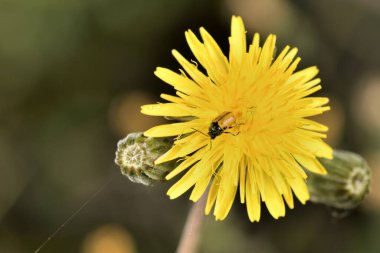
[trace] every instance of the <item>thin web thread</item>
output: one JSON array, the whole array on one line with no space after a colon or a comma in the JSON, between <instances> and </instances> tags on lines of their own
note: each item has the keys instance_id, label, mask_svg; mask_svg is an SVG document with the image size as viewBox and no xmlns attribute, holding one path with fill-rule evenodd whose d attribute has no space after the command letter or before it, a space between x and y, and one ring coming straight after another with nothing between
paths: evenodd
<instances>
[{"instance_id":1,"label":"thin web thread","mask_svg":"<svg viewBox=\"0 0 380 253\"><path fill-rule=\"evenodd\" d=\"M33 252L35 253L39 253L52 238L59 232L63 229L65 225L69 223L73 218L87 206L99 193L103 191L108 184L113 180L118 173L114 173L114 174L110 176L108 180L94 193L71 215L63 222L61 226L59 226L43 243Z\"/></svg>"}]
</instances>

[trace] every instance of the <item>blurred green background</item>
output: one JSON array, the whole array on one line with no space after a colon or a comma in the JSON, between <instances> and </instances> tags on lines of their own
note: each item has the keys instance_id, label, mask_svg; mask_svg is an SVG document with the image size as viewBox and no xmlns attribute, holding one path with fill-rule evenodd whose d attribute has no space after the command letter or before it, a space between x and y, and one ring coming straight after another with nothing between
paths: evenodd
<instances>
[{"instance_id":1,"label":"blurred green background","mask_svg":"<svg viewBox=\"0 0 380 253\"><path fill-rule=\"evenodd\" d=\"M282 48L287 44L298 47L302 60L300 68L317 64L324 85L322 95L330 96L332 110L317 119L331 127L328 141L332 146L360 153L367 159L373 171L373 179L371 193L361 207L345 219L333 219L326 207L309 203L305 206L297 204L295 210L288 210L286 217L276 221L265 210L261 222L253 224L249 222L244 206L236 202L228 218L222 222L215 222L212 216L205 219L200 252L258 252L263 253L292 252L380 252L380 97L380 2L375 0L318 1L244 0L205 1L197 0L65 0L0 0L0 252L32 252L94 193L112 177L112 181L44 247L41 252L121 253L146 252L174 252L191 203L186 195L172 202L165 194L172 182L151 188L132 183L122 176L113 161L117 141L129 132L145 130L164 120L139 114L140 105L159 101L160 92L174 93L171 89L152 74L156 66L178 69L178 65L170 54L171 49L176 48L189 58L194 59L185 41L184 31L190 28L196 31L203 25L227 52L231 15L243 16L250 39L255 31L264 36L272 32L278 35L278 49Z\"/></svg>"}]
</instances>

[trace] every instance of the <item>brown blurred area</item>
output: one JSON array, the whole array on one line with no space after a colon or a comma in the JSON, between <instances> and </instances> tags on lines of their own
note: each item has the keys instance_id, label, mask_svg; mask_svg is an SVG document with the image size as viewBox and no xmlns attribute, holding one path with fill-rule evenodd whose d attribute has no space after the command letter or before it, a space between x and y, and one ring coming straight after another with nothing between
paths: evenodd
<instances>
[{"instance_id":1,"label":"brown blurred area","mask_svg":"<svg viewBox=\"0 0 380 253\"><path fill-rule=\"evenodd\" d=\"M206 218L200 252L347 252L380 252L380 245L377 238L380 231L380 100L380 2L375 0L295 1L273 0L226 0L222 1L158 0L96 0L92 1L80 0L0 0L0 231L0 252L32 252L112 176L111 182L86 206L43 248L40 252L171 252L175 250L190 203L186 195L172 202L165 194L171 182L150 188L134 184L121 175L113 163L117 140L134 131L143 131L154 125L162 123L163 119L140 115L140 104L160 102L159 93L173 94L173 90L152 74L157 65L176 70L179 66L169 52L175 47L188 58L194 59L186 45L184 31L190 28L197 32L200 26L204 26L227 53L231 15L241 15L245 21L248 37L259 31L263 39L270 33L277 34L277 45L280 50L286 45L298 47L302 61L299 68L318 65L324 88L317 95L330 97L332 110L317 119L330 127L328 141L333 147L357 152L366 157L373 172L372 191L364 204L347 218L339 220L333 219L325 207L309 203L305 206L298 204L294 210L288 210L286 217L275 221L264 211L261 223L249 223L244 206L236 202L230 215L225 222L215 222L211 216Z\"/></svg>"}]
</instances>

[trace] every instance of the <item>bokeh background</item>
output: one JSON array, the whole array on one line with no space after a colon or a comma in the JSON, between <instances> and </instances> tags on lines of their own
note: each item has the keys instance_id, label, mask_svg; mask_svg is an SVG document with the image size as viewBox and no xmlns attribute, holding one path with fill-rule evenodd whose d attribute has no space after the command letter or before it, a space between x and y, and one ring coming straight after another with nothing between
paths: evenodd
<instances>
[{"instance_id":1,"label":"bokeh background","mask_svg":"<svg viewBox=\"0 0 380 253\"><path fill-rule=\"evenodd\" d=\"M278 34L278 48L282 48L287 44L298 47L302 60L300 68L317 64L324 85L321 94L330 96L332 110L318 119L331 127L328 142L334 147L358 152L366 158L373 171L373 179L371 193L363 204L345 219L333 219L326 207L309 203L305 207L299 204L283 218L277 221L265 212L260 223L250 223L243 205L235 204L227 220L216 223L212 216L205 219L200 252L259 252L263 253L292 252L380 252L380 33L380 2L375 0L308 0L289 1L275 0L176 0L0 0L0 252L33 252L71 215L96 192L99 193L40 251L95 253L174 252L191 203L186 195L172 202L165 194L172 182L150 187L134 184L121 175L113 161L117 141L130 132L145 130L158 123L162 123L163 119L139 115L139 105L160 101L160 92L173 93L171 89L152 74L156 66L180 68L169 52L174 47L189 58L194 59L184 40L184 31L190 28L196 31L204 25L227 53L231 14L242 15L250 38L257 31L263 36L273 33Z\"/></svg>"}]
</instances>

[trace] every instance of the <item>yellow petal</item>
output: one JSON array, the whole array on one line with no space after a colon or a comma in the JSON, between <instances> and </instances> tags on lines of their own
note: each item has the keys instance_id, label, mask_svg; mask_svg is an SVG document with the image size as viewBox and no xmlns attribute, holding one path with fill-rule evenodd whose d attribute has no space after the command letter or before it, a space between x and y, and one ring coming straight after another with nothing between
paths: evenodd
<instances>
[{"instance_id":1,"label":"yellow petal","mask_svg":"<svg viewBox=\"0 0 380 253\"><path fill-rule=\"evenodd\" d=\"M188 138L190 141L175 145L167 152L158 158L155 162L155 164L159 164L165 162L178 158L183 157L198 150L203 147L204 147L209 143L209 139L197 133L195 133L191 135L184 138L183 139Z\"/></svg>"},{"instance_id":2,"label":"yellow petal","mask_svg":"<svg viewBox=\"0 0 380 253\"><path fill-rule=\"evenodd\" d=\"M278 159L266 159L267 161L267 165L270 169L270 177L271 177L276 188L279 193L279 194L283 194L286 190L287 186L287 184L285 181L283 176L280 171L282 171L281 169L281 165Z\"/></svg>"},{"instance_id":3,"label":"yellow petal","mask_svg":"<svg viewBox=\"0 0 380 253\"><path fill-rule=\"evenodd\" d=\"M292 48L286 55L282 61L281 64L282 69L286 69L291 64L298 52L298 49L296 48Z\"/></svg>"},{"instance_id":4,"label":"yellow petal","mask_svg":"<svg viewBox=\"0 0 380 253\"><path fill-rule=\"evenodd\" d=\"M232 182L233 184L237 186L238 185L239 165L241 159L239 150L237 150L234 146L226 145L225 144L224 151L224 155L223 168L224 166L228 172L229 170L228 182Z\"/></svg>"},{"instance_id":5,"label":"yellow petal","mask_svg":"<svg viewBox=\"0 0 380 253\"><path fill-rule=\"evenodd\" d=\"M226 191L221 201L221 206L218 211L215 215L216 220L224 220L227 216L232 206L237 190L237 186L236 186L232 184L226 189Z\"/></svg>"},{"instance_id":6,"label":"yellow petal","mask_svg":"<svg viewBox=\"0 0 380 253\"><path fill-rule=\"evenodd\" d=\"M314 87L318 84L322 83L320 78L316 78L310 81L305 83L305 82L300 83L299 87L297 87L301 90L305 90L305 91L309 90ZM318 85L317 88L311 92L310 92L306 94L303 95L305 96L309 94L313 94L311 93L315 92L321 88Z\"/></svg>"},{"instance_id":7,"label":"yellow petal","mask_svg":"<svg viewBox=\"0 0 380 253\"><path fill-rule=\"evenodd\" d=\"M253 172L253 168L249 167L251 169L247 169L246 193L246 202L248 215L251 222L258 221L260 220L261 213L261 209L260 196L257 185L257 181Z\"/></svg>"},{"instance_id":8,"label":"yellow petal","mask_svg":"<svg viewBox=\"0 0 380 253\"><path fill-rule=\"evenodd\" d=\"M160 97L170 102L180 104L184 103L183 99L179 97L166 94L160 94Z\"/></svg>"},{"instance_id":9,"label":"yellow petal","mask_svg":"<svg viewBox=\"0 0 380 253\"><path fill-rule=\"evenodd\" d=\"M209 56L212 60L214 64L215 70L216 71L218 71L218 75L219 73L221 79L224 79L224 77L228 72L228 61L227 59L218 45L209 33L202 27L201 29L200 27L200 32L206 48L208 52Z\"/></svg>"},{"instance_id":10,"label":"yellow petal","mask_svg":"<svg viewBox=\"0 0 380 253\"><path fill-rule=\"evenodd\" d=\"M184 161L168 174L165 178L166 180L170 180L171 179L183 171L188 168L195 163L201 159L207 151L206 149L202 149L200 150L199 150L194 154L189 157L187 157Z\"/></svg>"},{"instance_id":11,"label":"yellow petal","mask_svg":"<svg viewBox=\"0 0 380 253\"><path fill-rule=\"evenodd\" d=\"M199 94L202 92L199 86L187 77L183 76L165 68L158 67L154 73L156 76L165 82L171 85L177 90L190 95L194 95Z\"/></svg>"},{"instance_id":12,"label":"yellow petal","mask_svg":"<svg viewBox=\"0 0 380 253\"><path fill-rule=\"evenodd\" d=\"M216 220L224 220L227 215L231 207L235 197L237 189L237 185L234 184L233 180L230 179L233 178L237 178L238 170L237 168L230 168L223 166L220 171L221 175L221 180L217 197L215 207L214 213Z\"/></svg>"},{"instance_id":13,"label":"yellow petal","mask_svg":"<svg viewBox=\"0 0 380 253\"><path fill-rule=\"evenodd\" d=\"M302 124L302 128L308 130L321 132L325 132L328 131L328 127L324 125L308 119L301 119L300 122Z\"/></svg>"},{"instance_id":14,"label":"yellow petal","mask_svg":"<svg viewBox=\"0 0 380 253\"><path fill-rule=\"evenodd\" d=\"M303 98L312 94L318 91L323 87L320 85L314 86L314 84L312 88L302 90L298 92L295 98L296 99L298 99ZM321 81L319 79L315 79L314 81L313 79L313 84Z\"/></svg>"},{"instance_id":15,"label":"yellow petal","mask_svg":"<svg viewBox=\"0 0 380 253\"><path fill-rule=\"evenodd\" d=\"M249 48L248 56L249 58L247 59L251 59L250 63L252 67L256 65L260 57L261 49L259 46L260 39L260 35L257 33L255 33L253 39L252 43Z\"/></svg>"},{"instance_id":16,"label":"yellow petal","mask_svg":"<svg viewBox=\"0 0 380 253\"><path fill-rule=\"evenodd\" d=\"M231 26L231 37L229 37L230 48L230 52L229 59L230 63L236 64L240 65L242 61L243 57L243 56L246 52L246 33L244 25L241 17L234 16L232 17Z\"/></svg>"},{"instance_id":17,"label":"yellow petal","mask_svg":"<svg viewBox=\"0 0 380 253\"><path fill-rule=\"evenodd\" d=\"M169 136L182 135L187 133L194 132L194 128L196 128L204 125L203 121L199 120L192 120L194 121L183 122L177 123L167 124L156 126L144 132L144 135L150 137L165 137Z\"/></svg>"},{"instance_id":18,"label":"yellow petal","mask_svg":"<svg viewBox=\"0 0 380 253\"><path fill-rule=\"evenodd\" d=\"M305 156L296 154L293 154L294 158L306 169L312 172L320 174L325 174L327 173L325 169L321 163L315 158Z\"/></svg>"},{"instance_id":19,"label":"yellow petal","mask_svg":"<svg viewBox=\"0 0 380 253\"><path fill-rule=\"evenodd\" d=\"M288 154L286 158L286 166L288 166L290 167L289 172L290 170L292 174L293 175L286 178L292 178L299 177L305 180L307 177L307 175L303 168L300 165L291 154Z\"/></svg>"},{"instance_id":20,"label":"yellow petal","mask_svg":"<svg viewBox=\"0 0 380 253\"><path fill-rule=\"evenodd\" d=\"M170 199L173 199L178 197L188 190L188 189L194 185L198 178L194 173L195 167L193 167L178 181L169 189L167 193L170 197Z\"/></svg>"},{"instance_id":21,"label":"yellow petal","mask_svg":"<svg viewBox=\"0 0 380 253\"><path fill-rule=\"evenodd\" d=\"M285 192L284 190L283 196L289 208L292 209L294 208L293 194L291 189L289 185L288 184Z\"/></svg>"},{"instance_id":22,"label":"yellow petal","mask_svg":"<svg viewBox=\"0 0 380 253\"><path fill-rule=\"evenodd\" d=\"M209 98L190 96L180 92L175 93L184 100L184 102L189 105L193 107L192 112L194 116L201 118L206 118L215 111L216 111L220 108L220 104L218 108L218 104L211 102ZM208 108L208 110L204 110L203 108Z\"/></svg>"},{"instance_id":23,"label":"yellow petal","mask_svg":"<svg viewBox=\"0 0 380 253\"><path fill-rule=\"evenodd\" d=\"M293 115L299 117L308 117L317 115L321 114L326 111L329 111L330 109L330 107L328 106L323 106L325 107L311 108L301 109L297 111L295 111Z\"/></svg>"},{"instance_id":24,"label":"yellow petal","mask_svg":"<svg viewBox=\"0 0 380 253\"><path fill-rule=\"evenodd\" d=\"M141 113L148 115L155 116L171 116L175 117L192 116L192 111L191 113L192 108L189 107L182 104L172 103L161 103L159 104L150 104L141 106Z\"/></svg>"},{"instance_id":25,"label":"yellow petal","mask_svg":"<svg viewBox=\"0 0 380 253\"><path fill-rule=\"evenodd\" d=\"M302 204L305 204L306 202L310 197L308 189L304 179L303 179L300 177L296 177L292 178L287 178L287 180L289 184L293 190L294 193Z\"/></svg>"},{"instance_id":26,"label":"yellow petal","mask_svg":"<svg viewBox=\"0 0 380 253\"><path fill-rule=\"evenodd\" d=\"M185 59L178 51L174 50L172 50L172 54L194 81L202 88L204 93L208 94L212 94L214 91L216 86L211 82L211 80L200 71L198 70L196 66Z\"/></svg>"},{"instance_id":27,"label":"yellow petal","mask_svg":"<svg viewBox=\"0 0 380 253\"><path fill-rule=\"evenodd\" d=\"M223 64L222 58L224 55L221 56L221 51L215 42L212 38L206 31L204 28L201 28L201 33L204 37L205 42L204 44L199 41L193 32L189 30L185 33L186 39L193 54L206 70L208 75L214 82L218 84L222 84L225 80L226 76L227 65Z\"/></svg>"},{"instance_id":28,"label":"yellow petal","mask_svg":"<svg viewBox=\"0 0 380 253\"><path fill-rule=\"evenodd\" d=\"M239 186L240 194L239 192L240 198L240 202L243 203L245 202L245 198L246 182L246 176L247 166L245 162L245 157L243 157L240 162L239 167Z\"/></svg>"},{"instance_id":29,"label":"yellow petal","mask_svg":"<svg viewBox=\"0 0 380 253\"><path fill-rule=\"evenodd\" d=\"M307 99L311 101L310 102L308 106L311 107L320 107L328 103L329 101L330 100L326 97L310 97Z\"/></svg>"},{"instance_id":30,"label":"yellow petal","mask_svg":"<svg viewBox=\"0 0 380 253\"><path fill-rule=\"evenodd\" d=\"M265 202L268 209L268 210L272 216L276 219L285 215L285 208L284 204L283 199L277 190L271 178L264 174L263 173L264 177L263 184L265 191Z\"/></svg>"},{"instance_id":31,"label":"yellow petal","mask_svg":"<svg viewBox=\"0 0 380 253\"><path fill-rule=\"evenodd\" d=\"M195 35L191 30L189 30L185 32L185 34L186 40L191 50L198 61L203 65L206 70L211 68L210 60L208 56L205 48L203 44L203 43L200 42Z\"/></svg>"},{"instance_id":32,"label":"yellow petal","mask_svg":"<svg viewBox=\"0 0 380 253\"><path fill-rule=\"evenodd\" d=\"M328 159L332 159L333 157L333 150L331 147L321 140L317 140L319 139L311 141L306 141L302 142L302 145L313 154L319 157L323 157Z\"/></svg>"},{"instance_id":33,"label":"yellow petal","mask_svg":"<svg viewBox=\"0 0 380 253\"><path fill-rule=\"evenodd\" d=\"M268 68L272 62L274 54L275 44L276 40L276 36L272 34L270 34L264 44L261 53L259 63L260 67L261 67L264 69Z\"/></svg>"},{"instance_id":34,"label":"yellow petal","mask_svg":"<svg viewBox=\"0 0 380 253\"><path fill-rule=\"evenodd\" d=\"M208 173L206 174L197 181L193 190L189 199L195 202L198 201L205 191L210 181L212 174L210 169L210 173Z\"/></svg>"},{"instance_id":35,"label":"yellow petal","mask_svg":"<svg viewBox=\"0 0 380 253\"><path fill-rule=\"evenodd\" d=\"M281 67L285 69L288 66L284 66L287 64L283 62L284 58L288 53L290 49L289 45L288 47L287 45L276 58L276 60L272 63L271 68L281 68Z\"/></svg>"},{"instance_id":36,"label":"yellow petal","mask_svg":"<svg viewBox=\"0 0 380 253\"><path fill-rule=\"evenodd\" d=\"M208 192L208 197L205 209L205 213L207 216L210 212L215 202L217 195L219 187L219 177L214 177L214 178L210 187L209 194Z\"/></svg>"},{"instance_id":37,"label":"yellow petal","mask_svg":"<svg viewBox=\"0 0 380 253\"><path fill-rule=\"evenodd\" d=\"M318 73L319 71L317 67L313 66L296 72L292 74L288 81L289 83L294 81L295 80L300 80L299 84L302 85L314 78Z\"/></svg>"}]
</instances>

